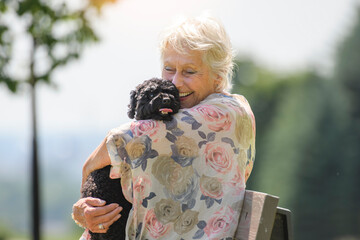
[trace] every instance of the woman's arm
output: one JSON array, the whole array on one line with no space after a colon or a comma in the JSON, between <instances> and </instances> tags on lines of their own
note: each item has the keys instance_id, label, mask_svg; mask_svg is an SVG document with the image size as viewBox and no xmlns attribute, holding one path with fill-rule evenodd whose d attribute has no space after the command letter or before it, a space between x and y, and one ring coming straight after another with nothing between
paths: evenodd
<instances>
[{"instance_id":1,"label":"woman's arm","mask_svg":"<svg viewBox=\"0 0 360 240\"><path fill-rule=\"evenodd\" d=\"M81 226L88 229L93 232L98 233L105 233L111 225L121 217L120 213L122 209L118 204L114 204L104 205L107 203L101 199L88 197L79 199L73 206L73 218L76 223ZM91 172L95 170L100 169L110 164L110 158L109 158L106 146L106 138L102 142L89 157L86 161L83 167L82 184L85 182L88 176ZM99 229L99 224L103 224L104 229Z\"/></svg>"},{"instance_id":2,"label":"woman's arm","mask_svg":"<svg viewBox=\"0 0 360 240\"><path fill-rule=\"evenodd\" d=\"M82 174L82 186L90 173L98 169L100 169L106 166L111 164L106 145L106 137L101 143L93 152L88 158L84 164Z\"/></svg>"}]
</instances>

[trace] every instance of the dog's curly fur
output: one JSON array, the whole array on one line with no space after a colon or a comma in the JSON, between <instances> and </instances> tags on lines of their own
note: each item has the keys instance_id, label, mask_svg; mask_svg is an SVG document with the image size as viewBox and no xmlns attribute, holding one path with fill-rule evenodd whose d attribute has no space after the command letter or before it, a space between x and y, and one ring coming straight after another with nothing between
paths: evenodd
<instances>
[{"instance_id":1,"label":"dog's curly fur","mask_svg":"<svg viewBox=\"0 0 360 240\"><path fill-rule=\"evenodd\" d=\"M101 169L93 171L88 177L81 190L81 197L92 197L99 198L106 201L106 204L117 203L123 208L120 219L113 223L110 227L106 233L97 233L89 232L92 240L112 240L125 239L125 231L126 223L132 204L127 201L123 195L121 185L119 179L110 179L109 176L111 166L109 165Z\"/></svg>"},{"instance_id":2,"label":"dog's curly fur","mask_svg":"<svg viewBox=\"0 0 360 240\"><path fill-rule=\"evenodd\" d=\"M154 78L146 81L137 86L135 90L131 92L130 103L128 106L128 117L140 120L150 119L161 120L171 120L173 114L178 112L180 105L179 93L177 89L170 81L166 81L161 79ZM91 240L114 240L125 239L125 228L129 212L132 206L125 198L122 192L121 185L119 179L109 179L110 166L107 166L101 169L93 171L88 177L81 190L82 197L93 197L102 199L106 201L106 204L114 203L118 203L123 209L121 213L121 218L111 225L106 233L92 233L90 230ZM162 112L161 109L170 109L173 111L168 111Z\"/></svg>"},{"instance_id":3,"label":"dog's curly fur","mask_svg":"<svg viewBox=\"0 0 360 240\"><path fill-rule=\"evenodd\" d=\"M135 90L131 91L130 98L130 103L128 106L128 116L137 120L153 119L156 120L171 120L171 115L178 112L180 106L180 102L179 93L173 82L155 78L145 81L141 84L137 86ZM165 109L172 109L172 112L168 112L162 113L161 109Z\"/></svg>"}]
</instances>

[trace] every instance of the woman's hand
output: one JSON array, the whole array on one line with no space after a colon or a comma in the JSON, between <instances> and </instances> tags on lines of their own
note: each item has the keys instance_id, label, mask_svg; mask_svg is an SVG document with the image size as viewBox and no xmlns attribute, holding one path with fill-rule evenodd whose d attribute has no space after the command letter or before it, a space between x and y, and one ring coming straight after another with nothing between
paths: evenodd
<instances>
[{"instance_id":1,"label":"woman's hand","mask_svg":"<svg viewBox=\"0 0 360 240\"><path fill-rule=\"evenodd\" d=\"M102 142L89 157L86 161L83 167L82 178L82 186L90 173L95 170L100 169L106 166L111 164L111 161L109 156L108 153L106 145L106 137Z\"/></svg>"},{"instance_id":2,"label":"woman's hand","mask_svg":"<svg viewBox=\"0 0 360 240\"><path fill-rule=\"evenodd\" d=\"M73 218L77 224L88 229L92 232L97 233L106 233L110 226L121 217L120 213L123 209L118 204L114 203L105 206L105 201L97 198L87 197L88 198L83 198L77 201L73 206Z\"/></svg>"}]
</instances>

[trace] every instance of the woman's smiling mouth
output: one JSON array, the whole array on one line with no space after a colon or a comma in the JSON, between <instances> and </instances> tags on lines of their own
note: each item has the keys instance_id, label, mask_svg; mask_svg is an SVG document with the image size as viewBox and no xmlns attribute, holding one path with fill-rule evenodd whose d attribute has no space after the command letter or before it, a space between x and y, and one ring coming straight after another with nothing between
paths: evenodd
<instances>
[{"instance_id":1,"label":"woman's smiling mouth","mask_svg":"<svg viewBox=\"0 0 360 240\"><path fill-rule=\"evenodd\" d=\"M184 93L179 93L180 98L183 98L188 96L192 94L194 92L182 92Z\"/></svg>"}]
</instances>

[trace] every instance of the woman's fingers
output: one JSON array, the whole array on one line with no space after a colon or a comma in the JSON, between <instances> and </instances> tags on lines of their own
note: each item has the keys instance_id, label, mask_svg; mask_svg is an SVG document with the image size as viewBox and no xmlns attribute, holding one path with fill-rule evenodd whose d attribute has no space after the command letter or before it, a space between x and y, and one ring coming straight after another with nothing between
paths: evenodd
<instances>
[{"instance_id":1,"label":"woman's fingers","mask_svg":"<svg viewBox=\"0 0 360 240\"><path fill-rule=\"evenodd\" d=\"M94 207L95 206L103 206L105 203L106 202L102 200L97 198L86 197L88 198L82 198L77 201L73 206L73 213L72 215L76 223L83 227L87 227L87 222L85 216L85 211L90 211L91 208L91 211Z\"/></svg>"},{"instance_id":2,"label":"woman's fingers","mask_svg":"<svg viewBox=\"0 0 360 240\"><path fill-rule=\"evenodd\" d=\"M109 215L107 214L109 214L115 210L117 210L119 213L122 209L122 207L115 203L113 203L102 207L96 207L94 211L94 215L92 216L100 217L104 217Z\"/></svg>"},{"instance_id":3,"label":"woman's fingers","mask_svg":"<svg viewBox=\"0 0 360 240\"><path fill-rule=\"evenodd\" d=\"M96 233L104 233L108 230L111 225L121 217L120 213L123 207L119 207L118 204L111 204L106 206L89 209L85 212L85 217L87 221L89 230Z\"/></svg>"},{"instance_id":4,"label":"woman's fingers","mask_svg":"<svg viewBox=\"0 0 360 240\"><path fill-rule=\"evenodd\" d=\"M89 197L85 197L87 198L84 198L84 202L90 206L98 207L103 206L107 203L103 200L98 198Z\"/></svg>"},{"instance_id":5,"label":"woman's fingers","mask_svg":"<svg viewBox=\"0 0 360 240\"><path fill-rule=\"evenodd\" d=\"M76 222L82 226L87 228L91 231L97 233L105 233L108 229L114 222L120 218L120 213L122 209L118 204L114 203L103 206L106 202L102 200L97 198L87 197L88 198L83 198L73 205L73 217Z\"/></svg>"}]
</instances>

